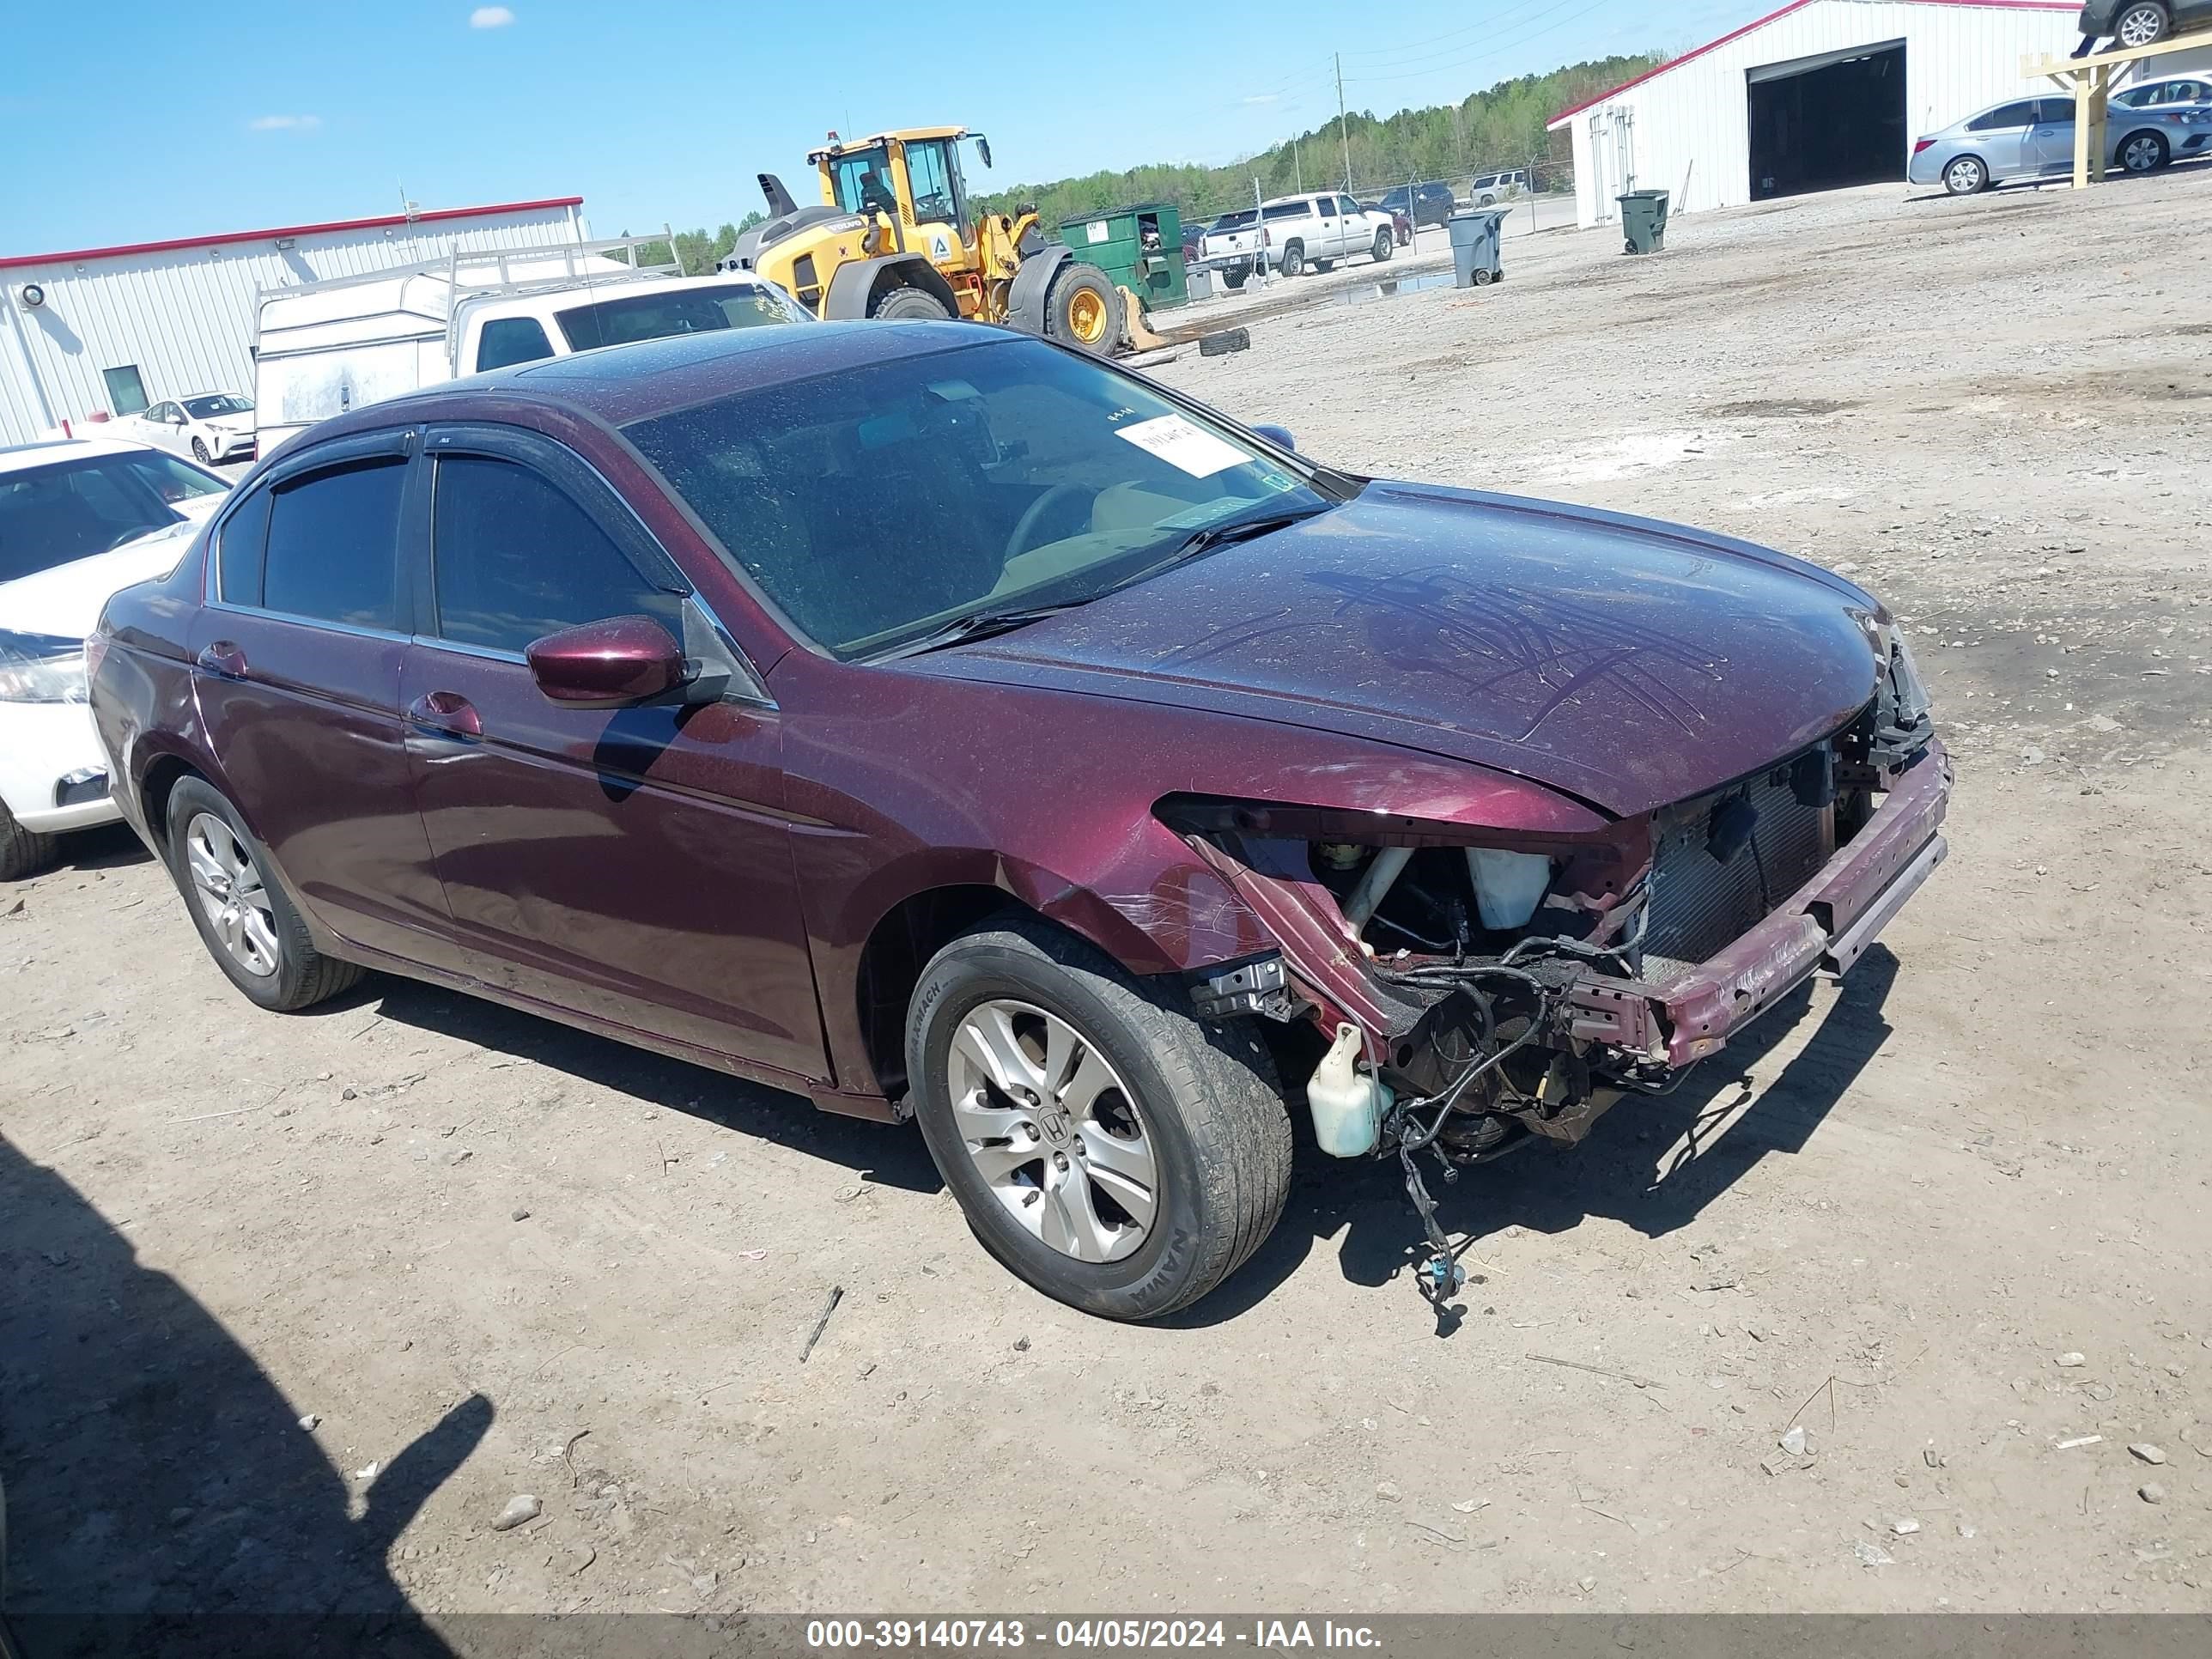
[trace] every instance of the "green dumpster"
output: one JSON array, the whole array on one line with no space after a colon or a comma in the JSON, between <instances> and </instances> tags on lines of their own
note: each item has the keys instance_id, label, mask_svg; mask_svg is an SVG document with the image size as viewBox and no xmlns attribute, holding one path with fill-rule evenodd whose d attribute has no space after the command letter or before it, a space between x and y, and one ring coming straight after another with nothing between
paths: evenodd
<instances>
[{"instance_id":1,"label":"green dumpster","mask_svg":"<svg viewBox=\"0 0 2212 1659\"><path fill-rule=\"evenodd\" d=\"M1066 219L1060 226L1060 240L1079 258L1098 266L1114 283L1129 288L1156 310L1183 303L1188 298L1179 209L1170 204L1147 204Z\"/></svg>"},{"instance_id":2,"label":"green dumpster","mask_svg":"<svg viewBox=\"0 0 2212 1659\"><path fill-rule=\"evenodd\" d=\"M1625 253L1644 254L1659 251L1662 248L1670 193L1659 188L1632 191L1617 198L1625 234Z\"/></svg>"}]
</instances>

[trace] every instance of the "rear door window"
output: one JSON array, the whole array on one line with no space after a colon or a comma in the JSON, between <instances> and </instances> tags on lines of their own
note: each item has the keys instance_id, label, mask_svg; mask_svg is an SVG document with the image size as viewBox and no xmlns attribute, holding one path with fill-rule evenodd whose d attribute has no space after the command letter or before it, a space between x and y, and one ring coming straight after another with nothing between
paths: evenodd
<instances>
[{"instance_id":1,"label":"rear door window","mask_svg":"<svg viewBox=\"0 0 2212 1659\"><path fill-rule=\"evenodd\" d=\"M2035 104L2031 101L2021 101L2003 106L1977 117L1968 123L1967 131L1979 132L2025 127L2033 125L2035 119Z\"/></svg>"},{"instance_id":2,"label":"rear door window","mask_svg":"<svg viewBox=\"0 0 2212 1659\"><path fill-rule=\"evenodd\" d=\"M407 463L402 457L378 458L348 463L280 483L271 492L262 586L262 604L267 610L301 619L384 631L398 630L397 544Z\"/></svg>"},{"instance_id":3,"label":"rear door window","mask_svg":"<svg viewBox=\"0 0 2212 1659\"><path fill-rule=\"evenodd\" d=\"M475 369L479 372L550 358L555 352L543 325L531 316L492 319L484 323L479 338Z\"/></svg>"},{"instance_id":4,"label":"rear door window","mask_svg":"<svg viewBox=\"0 0 2212 1659\"><path fill-rule=\"evenodd\" d=\"M459 644L519 654L538 638L568 627L619 616L646 615L681 636L681 599L644 577L590 514L551 481L527 466L504 459L456 454L439 458L434 484L433 558L437 637Z\"/></svg>"}]
</instances>

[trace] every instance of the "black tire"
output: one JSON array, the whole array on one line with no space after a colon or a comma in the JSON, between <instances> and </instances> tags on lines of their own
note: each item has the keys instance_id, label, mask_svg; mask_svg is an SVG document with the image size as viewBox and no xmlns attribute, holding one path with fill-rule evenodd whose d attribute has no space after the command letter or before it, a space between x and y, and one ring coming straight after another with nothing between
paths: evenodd
<instances>
[{"instance_id":1,"label":"black tire","mask_svg":"<svg viewBox=\"0 0 2212 1659\"><path fill-rule=\"evenodd\" d=\"M2124 170L2131 174L2146 174L2164 168L2170 160L2170 151L2164 136L2154 131L2132 133L2120 142L2115 151Z\"/></svg>"},{"instance_id":2,"label":"black tire","mask_svg":"<svg viewBox=\"0 0 2212 1659\"><path fill-rule=\"evenodd\" d=\"M1486 208L1495 204L1496 198L1494 195L1486 193L1480 198L1479 205Z\"/></svg>"},{"instance_id":3,"label":"black tire","mask_svg":"<svg viewBox=\"0 0 2212 1659\"><path fill-rule=\"evenodd\" d=\"M2112 40L2119 47L2136 47L2154 45L2172 33L2172 15L2167 7L2155 0L2142 0L2142 3L2127 5L2113 18Z\"/></svg>"},{"instance_id":4,"label":"black tire","mask_svg":"<svg viewBox=\"0 0 2212 1659\"><path fill-rule=\"evenodd\" d=\"M1388 262L1394 255L1395 245L1394 231L1386 228L1377 231L1370 252L1374 263Z\"/></svg>"},{"instance_id":5,"label":"black tire","mask_svg":"<svg viewBox=\"0 0 2212 1659\"><path fill-rule=\"evenodd\" d=\"M53 836L26 830L8 811L3 803L0 805L0 881L15 881L40 872L55 860L56 841Z\"/></svg>"},{"instance_id":6,"label":"black tire","mask_svg":"<svg viewBox=\"0 0 2212 1659\"><path fill-rule=\"evenodd\" d=\"M235 809L221 793L199 777L188 776L177 783L169 798L165 836L171 872L185 898L187 911L216 963L247 998L264 1008L283 1012L301 1010L338 994L361 981L365 970L360 966L324 955L314 948L305 924L276 878L268 851L252 836ZM222 821L251 856L261 876L278 952L273 973L252 974L222 943L192 885L186 843L189 826L204 813Z\"/></svg>"},{"instance_id":7,"label":"black tire","mask_svg":"<svg viewBox=\"0 0 2212 1659\"><path fill-rule=\"evenodd\" d=\"M210 464L211 459L204 441L196 436L191 441L191 447L194 459L204 465Z\"/></svg>"},{"instance_id":8,"label":"black tire","mask_svg":"<svg viewBox=\"0 0 2212 1659\"><path fill-rule=\"evenodd\" d=\"M1495 279L1496 273L1491 269L1486 267L1477 267L1472 273L1474 283L1478 287L1490 285Z\"/></svg>"},{"instance_id":9,"label":"black tire","mask_svg":"<svg viewBox=\"0 0 2212 1659\"><path fill-rule=\"evenodd\" d=\"M1100 356L1110 356L1122 338L1124 323L1122 301L1117 288L1101 269L1086 262L1069 260L1054 274L1045 301L1045 336Z\"/></svg>"},{"instance_id":10,"label":"black tire","mask_svg":"<svg viewBox=\"0 0 2212 1659\"><path fill-rule=\"evenodd\" d=\"M1010 914L941 949L925 969L910 1004L906 1048L915 1114L932 1155L979 1240L1008 1270L1047 1296L1099 1316L1133 1321L1164 1316L1198 1300L1240 1266L1274 1228L1290 1188L1292 1140L1288 1115L1267 1048L1247 1021L1200 1022L1175 994L1134 980L1094 948L1023 914ZM983 1178L956 1121L949 1079L952 1042L961 1022L982 1002L1000 998L1021 1001L1067 1021L1125 1083L1159 1169L1155 1224L1133 1253L1118 1261L1084 1261L1058 1250L1024 1228Z\"/></svg>"},{"instance_id":11,"label":"black tire","mask_svg":"<svg viewBox=\"0 0 2212 1659\"><path fill-rule=\"evenodd\" d=\"M1250 275L1249 271L1231 271L1225 270L1222 273L1224 285L1231 290L1241 290L1245 285Z\"/></svg>"},{"instance_id":12,"label":"black tire","mask_svg":"<svg viewBox=\"0 0 2212 1659\"><path fill-rule=\"evenodd\" d=\"M1302 273L1304 264L1304 255L1302 243L1294 241L1285 245L1279 264L1279 275L1286 278L1294 278Z\"/></svg>"},{"instance_id":13,"label":"black tire","mask_svg":"<svg viewBox=\"0 0 2212 1659\"><path fill-rule=\"evenodd\" d=\"M1624 240L1624 253L1631 255L1636 254L1639 252L1633 239Z\"/></svg>"},{"instance_id":14,"label":"black tire","mask_svg":"<svg viewBox=\"0 0 2212 1659\"><path fill-rule=\"evenodd\" d=\"M1990 177L1987 164L1977 156L1967 155L1955 157L1946 165L1941 176L1947 192L1957 196L1973 195L1990 187Z\"/></svg>"},{"instance_id":15,"label":"black tire","mask_svg":"<svg viewBox=\"0 0 2212 1659\"><path fill-rule=\"evenodd\" d=\"M1317 274L1327 274L1334 269L1334 260L1315 260L1310 268Z\"/></svg>"},{"instance_id":16,"label":"black tire","mask_svg":"<svg viewBox=\"0 0 2212 1659\"><path fill-rule=\"evenodd\" d=\"M878 298L869 314L878 319L945 320L953 314L940 299L921 289L901 286L890 289Z\"/></svg>"}]
</instances>

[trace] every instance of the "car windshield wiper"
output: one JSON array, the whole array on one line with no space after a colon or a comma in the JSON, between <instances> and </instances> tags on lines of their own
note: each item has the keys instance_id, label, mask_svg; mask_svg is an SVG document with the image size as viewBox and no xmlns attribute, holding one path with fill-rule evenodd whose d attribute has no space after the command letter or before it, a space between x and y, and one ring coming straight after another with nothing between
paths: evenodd
<instances>
[{"instance_id":1,"label":"car windshield wiper","mask_svg":"<svg viewBox=\"0 0 2212 1659\"><path fill-rule=\"evenodd\" d=\"M1326 506L1285 509L1218 522L1194 531L1163 556L1114 585L1116 590L1147 579L1169 568L1236 542L1249 539L1296 524L1329 510Z\"/></svg>"},{"instance_id":2,"label":"car windshield wiper","mask_svg":"<svg viewBox=\"0 0 2212 1659\"><path fill-rule=\"evenodd\" d=\"M873 661L890 660L984 638L1017 629L1087 604L1091 595L1081 599L1024 607L977 611L957 616L933 629L869 659Z\"/></svg>"}]
</instances>

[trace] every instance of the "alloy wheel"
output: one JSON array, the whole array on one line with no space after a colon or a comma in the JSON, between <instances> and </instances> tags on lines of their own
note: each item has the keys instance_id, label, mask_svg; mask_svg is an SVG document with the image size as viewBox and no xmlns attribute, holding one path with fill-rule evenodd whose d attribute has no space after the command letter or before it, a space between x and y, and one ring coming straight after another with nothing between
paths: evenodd
<instances>
[{"instance_id":1,"label":"alloy wheel","mask_svg":"<svg viewBox=\"0 0 2212 1659\"><path fill-rule=\"evenodd\" d=\"M2145 4L2130 7L2119 20L2115 33L2123 47L2135 47L2154 44L2164 35L2166 25L2166 15L2159 6Z\"/></svg>"},{"instance_id":2,"label":"alloy wheel","mask_svg":"<svg viewBox=\"0 0 2212 1659\"><path fill-rule=\"evenodd\" d=\"M2122 149L2120 157L2123 166L2127 171L2138 173L2154 170L2159 166L2162 158L2160 147L2157 139L2151 135L2142 134L2130 139Z\"/></svg>"},{"instance_id":3,"label":"alloy wheel","mask_svg":"<svg viewBox=\"0 0 2212 1659\"><path fill-rule=\"evenodd\" d=\"M228 823L211 812L196 814L186 828L186 853L194 895L224 951L246 970L259 978L276 974L282 957L270 896L253 858Z\"/></svg>"},{"instance_id":4,"label":"alloy wheel","mask_svg":"<svg viewBox=\"0 0 2212 1659\"><path fill-rule=\"evenodd\" d=\"M1963 194L1971 193L1978 189L1984 178L1984 171L1979 163L1963 158L1952 163L1947 173L1947 184L1954 193Z\"/></svg>"},{"instance_id":5,"label":"alloy wheel","mask_svg":"<svg viewBox=\"0 0 2212 1659\"><path fill-rule=\"evenodd\" d=\"M1025 1230L1051 1249L1082 1261L1102 1262L1121 1260L1141 1246L1158 1211L1158 1163L1132 1094L1100 1048L1064 1018L1028 1002L999 998L981 1003L963 1018L953 1036L949 1060L949 1092L963 1146L998 1200Z\"/></svg>"}]
</instances>

